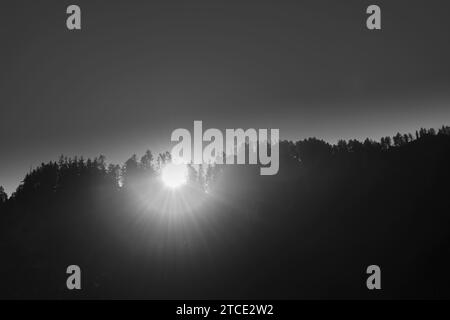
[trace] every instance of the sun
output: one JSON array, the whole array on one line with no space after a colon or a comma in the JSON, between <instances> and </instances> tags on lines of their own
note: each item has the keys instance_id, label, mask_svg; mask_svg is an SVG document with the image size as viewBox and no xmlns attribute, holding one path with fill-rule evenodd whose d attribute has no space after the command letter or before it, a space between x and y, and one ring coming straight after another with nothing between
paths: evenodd
<instances>
[{"instance_id":1,"label":"sun","mask_svg":"<svg viewBox=\"0 0 450 320\"><path fill-rule=\"evenodd\" d=\"M175 189L187 183L188 170L186 164L181 164L167 163L163 168L161 174L161 178L163 182L167 187Z\"/></svg>"}]
</instances>

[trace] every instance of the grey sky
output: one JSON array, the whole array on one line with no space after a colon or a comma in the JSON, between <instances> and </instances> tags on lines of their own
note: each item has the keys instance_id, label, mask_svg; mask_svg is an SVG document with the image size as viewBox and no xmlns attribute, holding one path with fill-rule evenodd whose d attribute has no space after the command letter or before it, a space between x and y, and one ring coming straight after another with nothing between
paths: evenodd
<instances>
[{"instance_id":1,"label":"grey sky","mask_svg":"<svg viewBox=\"0 0 450 320\"><path fill-rule=\"evenodd\" d=\"M0 132L2 138L0 156L0 183L11 193L30 168L44 161L56 160L59 154L93 156L104 153L111 162L122 162L133 153L142 154L147 147L157 152L169 147L171 131L179 127L191 128L194 120L203 120L205 127L232 128L243 127L280 128L281 139L295 139L316 136L333 142L340 138L375 137L450 123L450 54L448 1L376 1L382 10L382 31L370 31L365 28L365 9L372 1L247 1L76 1L82 10L82 31L70 32L65 27L67 1L2 1L0 5Z\"/></svg>"}]
</instances>

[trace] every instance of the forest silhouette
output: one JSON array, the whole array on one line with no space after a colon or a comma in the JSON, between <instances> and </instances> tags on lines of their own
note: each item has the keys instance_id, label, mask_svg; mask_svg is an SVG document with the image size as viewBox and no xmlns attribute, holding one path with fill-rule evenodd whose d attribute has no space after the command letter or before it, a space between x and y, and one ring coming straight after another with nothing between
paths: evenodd
<instances>
[{"instance_id":1,"label":"forest silhouette","mask_svg":"<svg viewBox=\"0 0 450 320\"><path fill-rule=\"evenodd\" d=\"M450 203L449 199L450 163L450 127L444 126L438 130L421 129L412 134L399 134L376 141L339 140L335 145L315 138L280 142L280 171L276 176L261 176L257 167L245 165L207 165L197 168L190 166L188 184L178 191L166 190L159 178L159 171L170 159L169 152L154 156L149 150L141 157L134 155L122 165L107 163L104 156L89 159L61 156L59 160L43 164L29 171L17 189L9 198L0 187L1 298L176 298L180 299L303 298L450 298L450 281L447 276L450 265ZM372 264L380 265L382 272L382 291L368 291L366 285L366 267ZM82 269L82 291L66 289L66 268L74 263Z\"/></svg>"}]
</instances>

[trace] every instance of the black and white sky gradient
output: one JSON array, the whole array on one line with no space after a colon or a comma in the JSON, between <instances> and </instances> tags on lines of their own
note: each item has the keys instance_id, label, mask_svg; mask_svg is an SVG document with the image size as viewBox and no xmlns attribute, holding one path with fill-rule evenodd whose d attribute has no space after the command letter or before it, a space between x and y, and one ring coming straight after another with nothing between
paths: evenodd
<instances>
[{"instance_id":1,"label":"black and white sky gradient","mask_svg":"<svg viewBox=\"0 0 450 320\"><path fill-rule=\"evenodd\" d=\"M279 128L282 139L298 139L314 136L333 142L341 138L376 138L401 132L411 132L420 127L436 127L450 123L450 5L448 1L359 1L355 0L273 1L252 0L228 1L124 1L15 1L7 0L0 3L0 185L4 185L9 193L13 192L31 166L57 159L60 154L92 156L104 153L109 161L121 163L134 153L143 153L148 147L156 152L170 149L170 133L178 127L191 128L194 120L203 120L204 128ZM375 3L382 8L382 31L370 31L365 28L366 7ZM66 27L66 6L77 3L82 9L82 31L69 31Z\"/></svg>"}]
</instances>

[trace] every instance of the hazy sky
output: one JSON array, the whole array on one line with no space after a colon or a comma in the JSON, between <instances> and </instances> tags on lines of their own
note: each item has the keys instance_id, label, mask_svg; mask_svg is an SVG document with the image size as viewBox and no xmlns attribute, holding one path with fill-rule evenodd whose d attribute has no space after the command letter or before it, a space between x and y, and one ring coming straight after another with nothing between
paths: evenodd
<instances>
[{"instance_id":1,"label":"hazy sky","mask_svg":"<svg viewBox=\"0 0 450 320\"><path fill-rule=\"evenodd\" d=\"M199 1L124 1L1 1L0 8L0 182L11 194L31 166L58 158L59 154L93 156L103 153L111 162L122 162L133 153L141 154L148 148L158 152L169 148L171 132L178 127L192 128L193 120L203 120L205 128L279 128L282 139L297 139L316 136L333 142L340 138L377 138L419 128L450 124L450 6L448 1L322 1L281 0ZM375 3L382 8L382 31L368 31L365 26L367 6ZM69 31L66 27L66 6L77 3L82 9L82 31Z\"/></svg>"}]
</instances>

